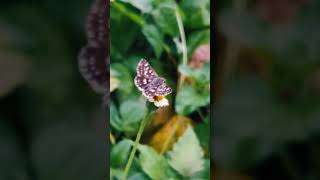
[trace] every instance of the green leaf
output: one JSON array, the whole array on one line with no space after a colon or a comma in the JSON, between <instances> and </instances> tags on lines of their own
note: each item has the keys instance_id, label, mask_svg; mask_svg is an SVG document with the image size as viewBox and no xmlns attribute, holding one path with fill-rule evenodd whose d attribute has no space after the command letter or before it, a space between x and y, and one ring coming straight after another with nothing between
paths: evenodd
<instances>
[{"instance_id":1,"label":"green leaf","mask_svg":"<svg viewBox=\"0 0 320 180\"><path fill-rule=\"evenodd\" d=\"M144 104L140 103L139 101L129 100L124 102L123 102L120 107L120 113L123 120L130 124L133 123L139 122L144 116L144 114L146 109Z\"/></svg>"},{"instance_id":2,"label":"green leaf","mask_svg":"<svg viewBox=\"0 0 320 180\"><path fill-rule=\"evenodd\" d=\"M133 6L141 11L141 12L146 13L150 12L152 9L152 1L150 0L118 0L120 1L131 4Z\"/></svg>"},{"instance_id":3,"label":"green leaf","mask_svg":"<svg viewBox=\"0 0 320 180\"><path fill-rule=\"evenodd\" d=\"M174 1L166 1L162 3L161 3L152 11L152 15L156 24L160 27L161 31L172 36L173 37L177 37L179 32L178 27L178 25L176 19L175 11L176 5Z\"/></svg>"},{"instance_id":4,"label":"green leaf","mask_svg":"<svg viewBox=\"0 0 320 180\"><path fill-rule=\"evenodd\" d=\"M110 28L110 41L111 47L117 51L118 53L123 55L126 54L129 49L133 44L138 32L139 32L139 27L142 23L143 25L143 21L140 16L141 15L138 15L134 12L125 8L124 4L114 2L111 4L110 11L110 26L112 26L112 28ZM131 27L129 28L122 28L124 27ZM112 54L111 52L111 56L113 56Z\"/></svg>"},{"instance_id":5,"label":"green leaf","mask_svg":"<svg viewBox=\"0 0 320 180\"><path fill-rule=\"evenodd\" d=\"M111 99L110 102L110 123L112 127L120 131L122 130L121 121L120 116L119 118L119 114L115 105Z\"/></svg>"},{"instance_id":6,"label":"green leaf","mask_svg":"<svg viewBox=\"0 0 320 180\"><path fill-rule=\"evenodd\" d=\"M143 173L135 173L135 174L129 177L128 180L150 180L150 178L146 175Z\"/></svg>"},{"instance_id":7,"label":"green leaf","mask_svg":"<svg viewBox=\"0 0 320 180\"><path fill-rule=\"evenodd\" d=\"M199 138L200 144L205 147L208 148L210 140L210 124L206 123L200 123L200 124L196 126L194 130L195 130L196 133Z\"/></svg>"},{"instance_id":8,"label":"green leaf","mask_svg":"<svg viewBox=\"0 0 320 180\"><path fill-rule=\"evenodd\" d=\"M186 65L179 65L178 70L181 74L185 75L185 76L193 78L197 83L202 84L209 83L210 79L210 65L209 63L205 63L203 67L199 69L193 69L190 67Z\"/></svg>"},{"instance_id":9,"label":"green leaf","mask_svg":"<svg viewBox=\"0 0 320 180\"><path fill-rule=\"evenodd\" d=\"M184 85L178 93L176 99L175 109L178 114L182 115L186 115L192 112L198 108L207 105L210 101L210 92L205 90L199 91L198 92L192 87L188 85Z\"/></svg>"},{"instance_id":10,"label":"green leaf","mask_svg":"<svg viewBox=\"0 0 320 180\"><path fill-rule=\"evenodd\" d=\"M208 29L205 30L197 31L189 35L187 41L188 56L190 57L192 53L196 50L196 48L203 44L209 44L210 42L210 30Z\"/></svg>"},{"instance_id":11,"label":"green leaf","mask_svg":"<svg viewBox=\"0 0 320 180\"><path fill-rule=\"evenodd\" d=\"M182 9L185 15L185 19L187 26L193 28L197 28L210 25L210 0L196 0L198 1L192 0L182 0L180 6L181 4L181 9Z\"/></svg>"},{"instance_id":12,"label":"green leaf","mask_svg":"<svg viewBox=\"0 0 320 180\"><path fill-rule=\"evenodd\" d=\"M111 166L114 167L121 167L125 165L126 163L131 149L132 143L130 140L126 140L126 139L118 143L112 148L111 153Z\"/></svg>"},{"instance_id":13,"label":"green leaf","mask_svg":"<svg viewBox=\"0 0 320 180\"><path fill-rule=\"evenodd\" d=\"M163 35L154 25L150 24L145 24L143 27L142 31L146 38L153 48L154 51L157 58L159 58L162 52L163 48L162 43L163 45Z\"/></svg>"},{"instance_id":14,"label":"green leaf","mask_svg":"<svg viewBox=\"0 0 320 180\"><path fill-rule=\"evenodd\" d=\"M181 64L181 65L178 66L178 70L181 74L186 76L191 77L193 76L194 72L193 71L195 70L190 69L192 68L186 65Z\"/></svg>"},{"instance_id":15,"label":"green leaf","mask_svg":"<svg viewBox=\"0 0 320 180\"><path fill-rule=\"evenodd\" d=\"M113 180L116 178L116 179L120 179L121 178L123 174L123 170L112 168L110 166L110 179Z\"/></svg>"},{"instance_id":16,"label":"green leaf","mask_svg":"<svg viewBox=\"0 0 320 180\"><path fill-rule=\"evenodd\" d=\"M152 148L145 145L139 145L138 148L140 152L139 161L143 170L151 179L160 180L169 179L174 177L175 175L169 165L167 161L163 156L159 154L153 149Z\"/></svg>"},{"instance_id":17,"label":"green leaf","mask_svg":"<svg viewBox=\"0 0 320 180\"><path fill-rule=\"evenodd\" d=\"M209 180L210 178L210 160L208 159L206 159L204 164L204 168L201 171L197 172L193 175L192 176L191 178L190 176L190 180Z\"/></svg>"},{"instance_id":18,"label":"green leaf","mask_svg":"<svg viewBox=\"0 0 320 180\"><path fill-rule=\"evenodd\" d=\"M111 63L112 70L115 76L114 77L118 79L120 82L119 86L118 87L118 91L120 91L121 95L121 97L125 99L127 95L129 95L131 92L133 85L133 79L131 75L131 73L127 67L121 64L117 63L113 63L112 65Z\"/></svg>"},{"instance_id":19,"label":"green leaf","mask_svg":"<svg viewBox=\"0 0 320 180\"><path fill-rule=\"evenodd\" d=\"M120 106L120 113L118 113L117 109L113 102L111 100L110 105L110 122L112 126L112 127L121 132L125 132L130 134L135 133L138 129L140 122L142 119L144 115L146 108L145 104L142 103L135 99L136 100L128 100L123 102Z\"/></svg>"},{"instance_id":20,"label":"green leaf","mask_svg":"<svg viewBox=\"0 0 320 180\"><path fill-rule=\"evenodd\" d=\"M201 147L198 139L192 127L189 126L187 130L185 132L182 137L179 138L178 142L174 145L173 149L169 154L170 158L169 163L175 170L185 177L189 177L200 171L204 169L204 153Z\"/></svg>"}]
</instances>

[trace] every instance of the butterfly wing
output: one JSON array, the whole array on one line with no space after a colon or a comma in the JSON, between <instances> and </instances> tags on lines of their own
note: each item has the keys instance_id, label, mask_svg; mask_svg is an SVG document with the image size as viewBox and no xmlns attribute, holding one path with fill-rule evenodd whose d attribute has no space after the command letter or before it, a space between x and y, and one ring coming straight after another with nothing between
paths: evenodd
<instances>
[{"instance_id":1,"label":"butterfly wing","mask_svg":"<svg viewBox=\"0 0 320 180\"><path fill-rule=\"evenodd\" d=\"M148 87L142 91L144 96L150 98L154 97L155 96L157 95L155 94L156 92L157 87L150 86L146 86Z\"/></svg>"},{"instance_id":2,"label":"butterfly wing","mask_svg":"<svg viewBox=\"0 0 320 180\"><path fill-rule=\"evenodd\" d=\"M163 83L163 84L156 88L156 90L154 94L157 96L165 96L171 93L172 91L172 90L167 84Z\"/></svg>"},{"instance_id":3,"label":"butterfly wing","mask_svg":"<svg viewBox=\"0 0 320 180\"><path fill-rule=\"evenodd\" d=\"M88 42L89 44L103 47L107 47L109 44L109 39L108 35L109 29L109 4L107 1L103 0L96 0L92 6L90 10L88 17L87 15L86 26L86 30Z\"/></svg>"},{"instance_id":4,"label":"butterfly wing","mask_svg":"<svg viewBox=\"0 0 320 180\"><path fill-rule=\"evenodd\" d=\"M137 76L144 76L148 78L155 78L159 76L157 74L151 66L145 59L141 59L137 66Z\"/></svg>"},{"instance_id":5,"label":"butterfly wing","mask_svg":"<svg viewBox=\"0 0 320 180\"><path fill-rule=\"evenodd\" d=\"M78 59L80 72L86 81L90 84L94 91L95 91L100 94L104 94L104 93L108 92L109 88L109 67L108 69L109 63L108 65L109 60L105 50L101 49L101 47L95 47L88 45L81 49Z\"/></svg>"},{"instance_id":6,"label":"butterfly wing","mask_svg":"<svg viewBox=\"0 0 320 180\"><path fill-rule=\"evenodd\" d=\"M148 85L152 80L153 79L147 78L144 76L136 76L134 80L136 86L140 91L144 91L147 87Z\"/></svg>"},{"instance_id":7,"label":"butterfly wing","mask_svg":"<svg viewBox=\"0 0 320 180\"><path fill-rule=\"evenodd\" d=\"M87 17L86 24L86 29L88 44L80 50L78 57L78 61L80 72L86 81L90 84L94 91L100 94L105 94L109 89L109 52L109 38L108 34L109 30L109 3L103 0L95 0L91 8Z\"/></svg>"}]
</instances>

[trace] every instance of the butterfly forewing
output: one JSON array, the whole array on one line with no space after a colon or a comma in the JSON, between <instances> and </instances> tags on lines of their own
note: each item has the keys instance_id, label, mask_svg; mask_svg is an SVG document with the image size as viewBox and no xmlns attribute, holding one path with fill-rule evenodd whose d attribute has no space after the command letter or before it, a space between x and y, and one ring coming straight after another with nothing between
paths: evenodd
<instances>
[{"instance_id":1,"label":"butterfly forewing","mask_svg":"<svg viewBox=\"0 0 320 180\"><path fill-rule=\"evenodd\" d=\"M135 79L135 84L140 91L143 91L151 81L151 79L144 76L136 76Z\"/></svg>"},{"instance_id":2,"label":"butterfly forewing","mask_svg":"<svg viewBox=\"0 0 320 180\"><path fill-rule=\"evenodd\" d=\"M157 74L154 70L150 65L145 59L143 59L138 63L137 70L137 76L144 76L150 79L150 78L154 78L159 76Z\"/></svg>"},{"instance_id":3,"label":"butterfly forewing","mask_svg":"<svg viewBox=\"0 0 320 180\"><path fill-rule=\"evenodd\" d=\"M109 40L108 34L109 24L109 3L104 0L96 0L92 6L88 15L86 23L86 29L88 41L89 44L94 45L98 45L102 47L104 47L108 46Z\"/></svg>"}]
</instances>

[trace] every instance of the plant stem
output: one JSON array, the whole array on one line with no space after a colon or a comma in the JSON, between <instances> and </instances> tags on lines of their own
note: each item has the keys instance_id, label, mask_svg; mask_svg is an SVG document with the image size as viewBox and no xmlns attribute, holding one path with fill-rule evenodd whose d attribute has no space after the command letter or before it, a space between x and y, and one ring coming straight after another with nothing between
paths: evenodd
<instances>
[{"instance_id":1,"label":"plant stem","mask_svg":"<svg viewBox=\"0 0 320 180\"><path fill-rule=\"evenodd\" d=\"M183 24L181 16L179 12L178 6L176 6L175 9L175 13L178 26L180 35L182 51L182 61L183 65L187 65L187 59L188 61L187 54L187 49L185 33ZM178 85L177 89L178 91L181 87L185 79L185 76L181 74L180 73L180 77L178 81Z\"/></svg>"},{"instance_id":2,"label":"plant stem","mask_svg":"<svg viewBox=\"0 0 320 180\"><path fill-rule=\"evenodd\" d=\"M148 111L147 109L143 120L142 121L138 132L134 143L133 148L130 154L129 159L126 165L123 176L122 176L121 180L126 180L127 177L132 163L136 152L138 147L139 142L140 140L145 127L148 121L149 117L148 115L149 115Z\"/></svg>"}]
</instances>

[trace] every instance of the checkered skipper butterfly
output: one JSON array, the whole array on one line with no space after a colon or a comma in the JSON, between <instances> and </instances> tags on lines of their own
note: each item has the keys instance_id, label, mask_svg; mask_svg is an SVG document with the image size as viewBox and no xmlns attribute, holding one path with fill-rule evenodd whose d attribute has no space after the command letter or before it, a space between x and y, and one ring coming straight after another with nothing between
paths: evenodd
<instances>
[{"instance_id":1,"label":"checkered skipper butterfly","mask_svg":"<svg viewBox=\"0 0 320 180\"><path fill-rule=\"evenodd\" d=\"M145 59L141 59L137 66L137 75L134 80L136 87L142 92L145 97L150 98L154 97L155 96L165 96L171 93L172 89L165 83L165 79L161 77L159 77L152 67L150 65Z\"/></svg>"},{"instance_id":2,"label":"checkered skipper butterfly","mask_svg":"<svg viewBox=\"0 0 320 180\"><path fill-rule=\"evenodd\" d=\"M109 87L109 38L108 34L109 30L109 1L100 0L96 0L93 4L87 17L86 22L86 31L88 43L85 47L82 48L79 54L78 59L80 72L84 78L90 85L94 91L100 94L104 95L104 103L107 104Z\"/></svg>"}]
</instances>

